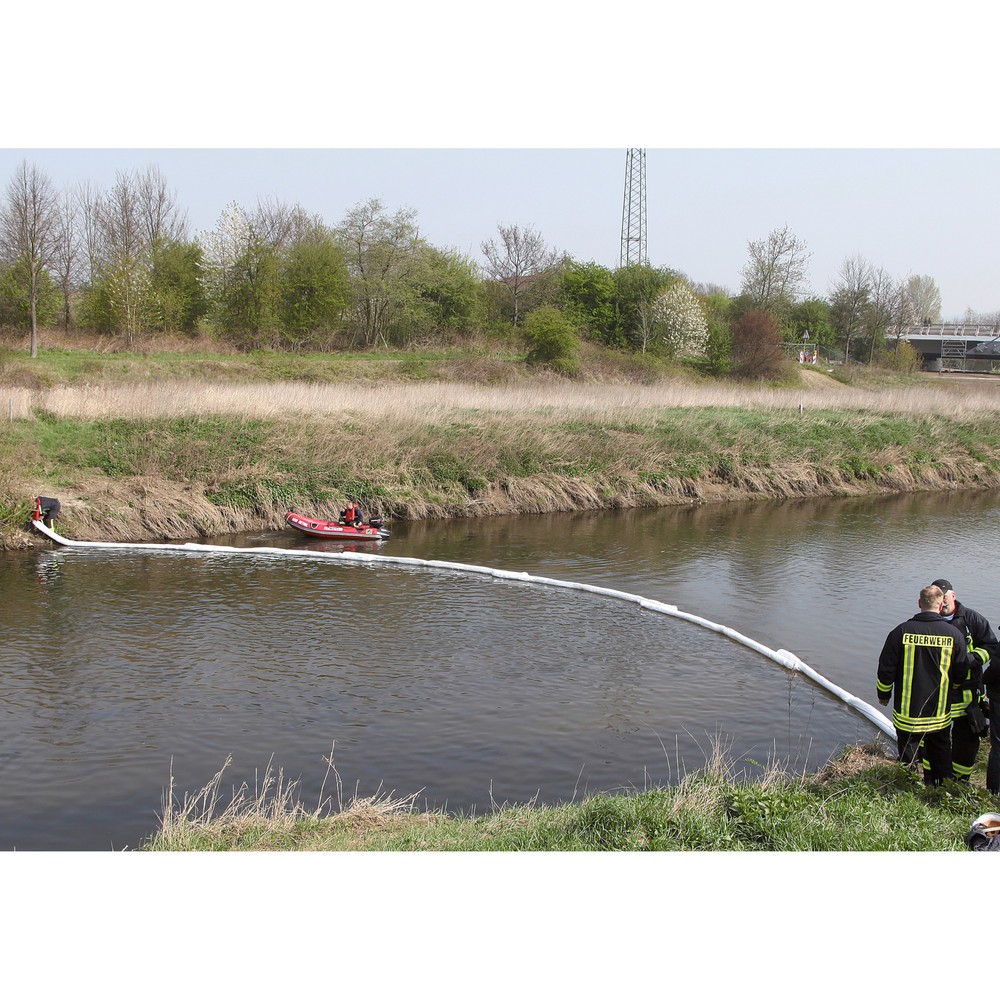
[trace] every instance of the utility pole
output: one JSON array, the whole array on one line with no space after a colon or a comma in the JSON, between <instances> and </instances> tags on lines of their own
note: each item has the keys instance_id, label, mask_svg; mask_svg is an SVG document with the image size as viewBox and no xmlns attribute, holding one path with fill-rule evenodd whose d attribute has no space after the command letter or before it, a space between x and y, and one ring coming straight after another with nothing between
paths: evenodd
<instances>
[{"instance_id":1,"label":"utility pole","mask_svg":"<svg viewBox=\"0 0 1000 1000\"><path fill-rule=\"evenodd\" d=\"M646 177L645 156L645 149L628 149L626 163L619 266L625 267L631 264L647 264L646 225L647 218L645 181Z\"/></svg>"}]
</instances>

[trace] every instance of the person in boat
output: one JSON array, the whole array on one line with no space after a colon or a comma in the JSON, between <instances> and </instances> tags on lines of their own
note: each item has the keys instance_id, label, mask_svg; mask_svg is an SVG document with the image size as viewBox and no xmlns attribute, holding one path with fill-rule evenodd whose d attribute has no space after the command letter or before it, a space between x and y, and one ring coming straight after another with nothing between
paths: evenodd
<instances>
[{"instance_id":1,"label":"person in boat","mask_svg":"<svg viewBox=\"0 0 1000 1000\"><path fill-rule=\"evenodd\" d=\"M346 525L360 526L363 520L360 508L355 502L348 500L345 508L341 513L340 521Z\"/></svg>"},{"instance_id":2,"label":"person in boat","mask_svg":"<svg viewBox=\"0 0 1000 1000\"><path fill-rule=\"evenodd\" d=\"M892 720L896 730L899 762L915 768L919 751L924 767L924 783L935 786L952 777L951 717L950 712L952 685L961 682L975 662L967 650L966 637L956 626L941 616L945 593L938 586L931 584L921 589L918 598L918 613L889 632L879 657L876 680L878 702L884 706L893 698Z\"/></svg>"},{"instance_id":3,"label":"person in boat","mask_svg":"<svg viewBox=\"0 0 1000 1000\"><path fill-rule=\"evenodd\" d=\"M36 507L43 524L49 528L53 527L53 521L59 514L61 507L60 501L55 498L40 496L36 498Z\"/></svg>"}]
</instances>

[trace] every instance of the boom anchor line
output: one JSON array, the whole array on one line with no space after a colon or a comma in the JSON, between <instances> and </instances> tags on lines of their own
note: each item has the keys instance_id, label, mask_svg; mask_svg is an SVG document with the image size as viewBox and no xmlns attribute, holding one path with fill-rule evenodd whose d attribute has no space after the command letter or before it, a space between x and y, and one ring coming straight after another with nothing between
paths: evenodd
<instances>
[{"instance_id":1,"label":"boom anchor line","mask_svg":"<svg viewBox=\"0 0 1000 1000\"><path fill-rule=\"evenodd\" d=\"M784 649L774 650L729 627L680 610L676 606L619 590L582 583L537 576L528 573L454 562L358 552L323 552L305 549L288 549L276 547L239 547L191 543L157 543L80 541L67 539L39 520L32 520L32 527L62 547L113 550L134 550L236 555L245 557L278 556L285 558L414 567L490 576L498 579L585 592L638 605L642 609L687 621L720 634L753 650L788 670L800 673L832 694L871 723L892 740L896 739L895 727L878 709L835 684L803 661L794 653Z\"/></svg>"}]
</instances>

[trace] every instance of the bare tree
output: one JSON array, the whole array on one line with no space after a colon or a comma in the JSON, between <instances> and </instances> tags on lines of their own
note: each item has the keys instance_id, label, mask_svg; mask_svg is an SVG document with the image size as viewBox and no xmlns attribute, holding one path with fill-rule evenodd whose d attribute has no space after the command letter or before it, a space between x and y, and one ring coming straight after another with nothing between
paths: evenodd
<instances>
[{"instance_id":1,"label":"bare tree","mask_svg":"<svg viewBox=\"0 0 1000 1000\"><path fill-rule=\"evenodd\" d=\"M872 267L862 256L856 255L845 259L830 292L831 312L834 323L844 340L845 362L849 362L852 342L862 329L865 311L871 294Z\"/></svg>"},{"instance_id":2,"label":"bare tree","mask_svg":"<svg viewBox=\"0 0 1000 1000\"><path fill-rule=\"evenodd\" d=\"M48 176L37 167L23 161L8 184L6 199L0 208L0 254L12 264L22 262L27 272L29 305L31 321L30 356L36 359L38 348L37 307L39 285L42 275L54 260L58 242L59 197Z\"/></svg>"},{"instance_id":3,"label":"bare tree","mask_svg":"<svg viewBox=\"0 0 1000 1000\"><path fill-rule=\"evenodd\" d=\"M98 216L100 272L106 283L117 327L124 333L129 344L133 344L140 331L150 283L150 266L149 253L151 246L149 218L140 180L134 174L118 172L114 186L99 202Z\"/></svg>"},{"instance_id":4,"label":"bare tree","mask_svg":"<svg viewBox=\"0 0 1000 1000\"><path fill-rule=\"evenodd\" d=\"M811 255L804 242L794 235L786 225L780 229L772 230L767 239L748 242L748 261L741 271L743 294L747 296L755 308L780 314L797 299L806 285L808 263Z\"/></svg>"},{"instance_id":5,"label":"bare tree","mask_svg":"<svg viewBox=\"0 0 1000 1000\"><path fill-rule=\"evenodd\" d=\"M186 213L179 208L175 193L169 189L167 182L157 166L149 164L144 173L133 175L132 182L137 202L137 209L144 229L145 240L150 246L162 240L180 240L186 238L187 228Z\"/></svg>"},{"instance_id":6,"label":"bare tree","mask_svg":"<svg viewBox=\"0 0 1000 1000\"><path fill-rule=\"evenodd\" d=\"M69 330L71 322L71 298L73 289L79 275L83 245L80 217L80 204L73 191L64 191L60 202L57 226L57 245L52 268L61 290L63 298L63 330Z\"/></svg>"},{"instance_id":7,"label":"bare tree","mask_svg":"<svg viewBox=\"0 0 1000 1000\"><path fill-rule=\"evenodd\" d=\"M886 335L889 331L900 294L900 284L897 279L883 268L874 268L871 273L869 300L865 312L865 326L869 339L869 365L874 361L876 345L880 343L884 345Z\"/></svg>"},{"instance_id":8,"label":"bare tree","mask_svg":"<svg viewBox=\"0 0 1000 1000\"><path fill-rule=\"evenodd\" d=\"M86 181L79 184L75 192L75 199L78 206L83 246L86 262L86 282L94 282L99 271L101 255L100 217L102 194L99 188L90 181Z\"/></svg>"},{"instance_id":9,"label":"bare tree","mask_svg":"<svg viewBox=\"0 0 1000 1000\"><path fill-rule=\"evenodd\" d=\"M495 240L484 241L481 245L481 250L487 262L486 273L490 279L506 285L512 296L513 312L512 325L518 324L522 294L527 284L537 276L550 271L560 262L561 254L546 245L540 233L529 227L522 231L519 226L498 224L499 244Z\"/></svg>"}]
</instances>

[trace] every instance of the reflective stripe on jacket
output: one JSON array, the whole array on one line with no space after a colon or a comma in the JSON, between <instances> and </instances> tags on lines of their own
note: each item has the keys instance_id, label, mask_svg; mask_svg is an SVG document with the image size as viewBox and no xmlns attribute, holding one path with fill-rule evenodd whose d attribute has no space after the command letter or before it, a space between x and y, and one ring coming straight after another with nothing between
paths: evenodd
<instances>
[{"instance_id":1,"label":"reflective stripe on jacket","mask_svg":"<svg viewBox=\"0 0 1000 1000\"><path fill-rule=\"evenodd\" d=\"M893 722L897 730L908 732L931 732L946 728L950 725L951 685L963 678L973 662L967 653L965 635L936 612L921 611L888 634L880 657L877 672L877 689L880 699L893 692Z\"/></svg>"}]
</instances>

